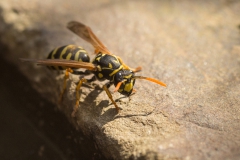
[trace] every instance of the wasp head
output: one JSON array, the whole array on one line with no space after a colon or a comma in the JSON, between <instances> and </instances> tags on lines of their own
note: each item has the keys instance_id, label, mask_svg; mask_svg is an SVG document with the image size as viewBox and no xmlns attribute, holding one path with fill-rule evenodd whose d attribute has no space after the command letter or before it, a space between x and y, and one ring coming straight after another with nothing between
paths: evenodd
<instances>
[{"instance_id":1,"label":"wasp head","mask_svg":"<svg viewBox=\"0 0 240 160\"><path fill-rule=\"evenodd\" d=\"M124 70L121 70L115 74L114 79L115 91L117 91L122 94L128 96L130 96L133 90L133 87L135 83L136 78L137 79L144 79L162 86L166 87L166 84L156 79L148 77L140 76L135 76L133 71L129 70L122 69Z\"/></svg>"},{"instance_id":2,"label":"wasp head","mask_svg":"<svg viewBox=\"0 0 240 160\"><path fill-rule=\"evenodd\" d=\"M114 79L114 84L118 92L124 95L129 96L130 96L133 90L133 87L135 83L135 79L133 78L134 76L134 72L130 70L123 70L125 69L121 70L115 74Z\"/></svg>"}]
</instances>

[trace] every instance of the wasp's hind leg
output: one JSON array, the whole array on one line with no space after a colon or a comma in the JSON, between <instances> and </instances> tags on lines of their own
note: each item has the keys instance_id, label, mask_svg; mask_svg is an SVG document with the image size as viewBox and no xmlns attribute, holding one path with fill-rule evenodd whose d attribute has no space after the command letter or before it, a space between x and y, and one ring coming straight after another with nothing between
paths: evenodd
<instances>
[{"instance_id":1,"label":"wasp's hind leg","mask_svg":"<svg viewBox=\"0 0 240 160\"><path fill-rule=\"evenodd\" d=\"M69 68L65 70L64 82L63 83L63 88L60 95L59 102L61 102L63 98L63 93L64 95L66 88L66 83L68 78L69 80L69 73L72 73L74 71L70 68Z\"/></svg>"},{"instance_id":2,"label":"wasp's hind leg","mask_svg":"<svg viewBox=\"0 0 240 160\"><path fill-rule=\"evenodd\" d=\"M113 84L110 83L108 83L104 85L103 88L106 92L110 100L111 100L115 107L117 111L118 114L120 110L120 109L117 105L115 101L113 100L112 95L109 90L108 88Z\"/></svg>"},{"instance_id":3,"label":"wasp's hind leg","mask_svg":"<svg viewBox=\"0 0 240 160\"><path fill-rule=\"evenodd\" d=\"M135 69L130 67L125 64L121 58L117 56L118 59L121 64L123 65L124 69L130 70L134 72L138 72L142 70L142 67L139 66L136 68Z\"/></svg>"}]
</instances>

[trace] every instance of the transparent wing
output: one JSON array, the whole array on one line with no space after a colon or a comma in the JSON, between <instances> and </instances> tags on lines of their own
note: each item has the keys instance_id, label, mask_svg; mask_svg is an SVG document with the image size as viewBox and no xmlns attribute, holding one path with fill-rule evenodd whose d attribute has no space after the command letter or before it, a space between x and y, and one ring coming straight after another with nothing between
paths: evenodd
<instances>
[{"instance_id":1,"label":"transparent wing","mask_svg":"<svg viewBox=\"0 0 240 160\"><path fill-rule=\"evenodd\" d=\"M67 28L69 29L80 37L93 45L95 49L95 53L101 52L107 54L112 54L107 48L96 36L92 31L91 28L79 22L73 21L72 21L68 23Z\"/></svg>"},{"instance_id":2,"label":"transparent wing","mask_svg":"<svg viewBox=\"0 0 240 160\"><path fill-rule=\"evenodd\" d=\"M59 66L73 68L83 68L85 69L94 71L98 69L97 68L94 64L86 62L81 62L72 60L58 59L27 59L21 58L19 59L23 61L37 63L38 65L51 66Z\"/></svg>"}]
</instances>

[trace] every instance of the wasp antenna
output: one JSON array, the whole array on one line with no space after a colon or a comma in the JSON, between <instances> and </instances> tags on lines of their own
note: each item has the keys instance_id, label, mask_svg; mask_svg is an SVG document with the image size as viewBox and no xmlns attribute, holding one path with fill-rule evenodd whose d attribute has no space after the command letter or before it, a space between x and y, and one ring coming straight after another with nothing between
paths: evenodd
<instances>
[{"instance_id":1,"label":"wasp antenna","mask_svg":"<svg viewBox=\"0 0 240 160\"><path fill-rule=\"evenodd\" d=\"M166 84L156 79L148 77L138 76L133 77L136 79L145 79L152 82L156 83L165 87L168 86Z\"/></svg>"}]
</instances>

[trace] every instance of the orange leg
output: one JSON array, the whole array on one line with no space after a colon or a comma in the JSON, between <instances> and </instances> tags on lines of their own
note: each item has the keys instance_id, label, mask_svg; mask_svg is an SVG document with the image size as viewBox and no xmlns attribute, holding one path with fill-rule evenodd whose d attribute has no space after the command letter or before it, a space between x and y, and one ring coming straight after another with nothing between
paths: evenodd
<instances>
[{"instance_id":1,"label":"orange leg","mask_svg":"<svg viewBox=\"0 0 240 160\"><path fill-rule=\"evenodd\" d=\"M81 80L80 79L76 88L76 103L72 113L73 118L74 117L76 112L77 112L77 110L79 106L80 96L79 91L83 83L87 82L87 79L83 78Z\"/></svg>"},{"instance_id":2,"label":"orange leg","mask_svg":"<svg viewBox=\"0 0 240 160\"><path fill-rule=\"evenodd\" d=\"M72 73L73 71L71 68L67 68L69 69L66 69L64 78L63 87L63 91L62 89L59 100L60 103L63 99L63 95L65 92L66 88L66 84L67 80L69 77L69 73Z\"/></svg>"},{"instance_id":3,"label":"orange leg","mask_svg":"<svg viewBox=\"0 0 240 160\"><path fill-rule=\"evenodd\" d=\"M76 112L77 112L79 106L80 96L79 91L83 83L91 83L91 82L96 80L96 78L94 75L91 79L87 79L83 78L79 80L78 84L75 90L76 90L76 103L72 113L72 117L74 117Z\"/></svg>"},{"instance_id":4,"label":"orange leg","mask_svg":"<svg viewBox=\"0 0 240 160\"><path fill-rule=\"evenodd\" d=\"M104 85L103 88L106 92L110 100L111 100L115 107L117 111L118 114L120 110L120 109L117 105L115 101L113 100L112 95L108 89L107 85Z\"/></svg>"}]
</instances>

